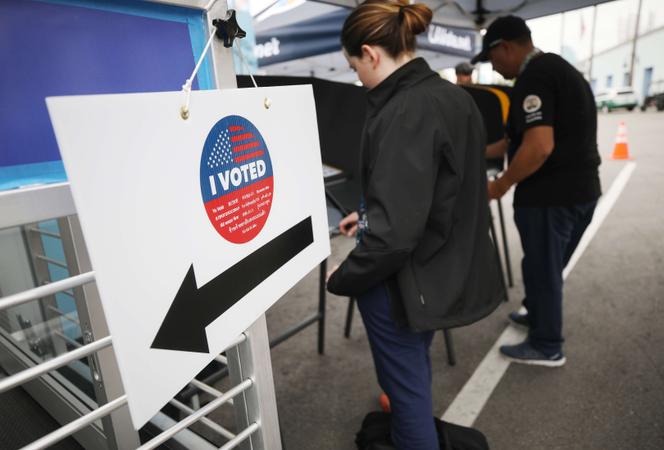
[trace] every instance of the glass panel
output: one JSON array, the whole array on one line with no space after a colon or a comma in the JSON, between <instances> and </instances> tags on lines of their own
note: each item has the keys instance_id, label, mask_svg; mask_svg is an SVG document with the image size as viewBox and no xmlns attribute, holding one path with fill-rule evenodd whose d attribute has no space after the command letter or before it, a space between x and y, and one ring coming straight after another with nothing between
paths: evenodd
<instances>
[{"instance_id":1,"label":"glass panel","mask_svg":"<svg viewBox=\"0 0 664 450\"><path fill-rule=\"evenodd\" d=\"M73 289L0 311L0 332L13 344L11 351L24 353L36 364L83 346L82 330L79 322L76 296L82 296L82 289ZM0 294L4 296L23 291L42 284L63 279L71 276L62 242L59 237L60 231L56 220L15 228L0 230ZM73 362L51 373L60 384L85 403L91 406L96 404L91 372L87 357Z\"/></svg>"}]
</instances>

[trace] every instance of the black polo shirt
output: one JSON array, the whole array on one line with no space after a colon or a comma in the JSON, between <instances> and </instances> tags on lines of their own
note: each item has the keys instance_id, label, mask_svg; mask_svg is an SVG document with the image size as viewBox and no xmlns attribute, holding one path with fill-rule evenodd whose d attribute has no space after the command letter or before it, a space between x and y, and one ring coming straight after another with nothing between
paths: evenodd
<instances>
[{"instance_id":1,"label":"black polo shirt","mask_svg":"<svg viewBox=\"0 0 664 450\"><path fill-rule=\"evenodd\" d=\"M601 161L597 144L597 115L593 93L588 83L578 71L560 56L550 53L542 53L532 58L518 78L511 93L510 111L508 121L507 132L510 140L509 155L510 162L521 144L525 131L532 127L545 125L554 127L554 150L541 168L517 185L514 198L514 206L567 206L596 200L601 194L598 167Z\"/></svg>"}]
</instances>

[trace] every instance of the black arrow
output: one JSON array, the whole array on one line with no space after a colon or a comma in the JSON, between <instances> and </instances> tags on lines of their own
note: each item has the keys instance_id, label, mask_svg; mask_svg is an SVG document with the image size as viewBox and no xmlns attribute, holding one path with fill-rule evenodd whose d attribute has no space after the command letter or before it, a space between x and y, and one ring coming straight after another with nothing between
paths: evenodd
<instances>
[{"instance_id":1,"label":"black arrow","mask_svg":"<svg viewBox=\"0 0 664 450\"><path fill-rule=\"evenodd\" d=\"M312 217L308 217L249 255L198 289L192 263L150 348L209 353L207 338L205 328L257 286L277 270L307 247L313 243Z\"/></svg>"}]
</instances>

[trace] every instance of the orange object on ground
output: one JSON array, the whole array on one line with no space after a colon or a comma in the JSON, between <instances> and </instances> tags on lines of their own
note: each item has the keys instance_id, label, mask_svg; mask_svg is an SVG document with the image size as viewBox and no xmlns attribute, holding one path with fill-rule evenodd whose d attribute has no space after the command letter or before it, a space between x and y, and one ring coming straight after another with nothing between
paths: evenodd
<instances>
[{"instance_id":1,"label":"orange object on ground","mask_svg":"<svg viewBox=\"0 0 664 450\"><path fill-rule=\"evenodd\" d=\"M379 398L379 402L382 410L387 413L391 412L390 403L390 401L388 397L385 393L381 393L381 394Z\"/></svg>"},{"instance_id":2,"label":"orange object on ground","mask_svg":"<svg viewBox=\"0 0 664 450\"><path fill-rule=\"evenodd\" d=\"M619 124L613 152L610 159L617 160L626 160L631 159L629 152L627 138L627 132L625 124L622 120Z\"/></svg>"}]
</instances>

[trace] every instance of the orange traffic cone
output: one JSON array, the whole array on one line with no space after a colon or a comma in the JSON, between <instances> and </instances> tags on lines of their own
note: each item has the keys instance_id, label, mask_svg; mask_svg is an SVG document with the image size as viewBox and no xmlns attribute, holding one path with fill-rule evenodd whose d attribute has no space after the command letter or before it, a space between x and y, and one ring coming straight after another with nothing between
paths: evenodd
<instances>
[{"instance_id":1,"label":"orange traffic cone","mask_svg":"<svg viewBox=\"0 0 664 450\"><path fill-rule=\"evenodd\" d=\"M629 152L627 138L627 132L625 124L622 120L619 124L613 152L610 159L617 160L626 160L631 159Z\"/></svg>"}]
</instances>

